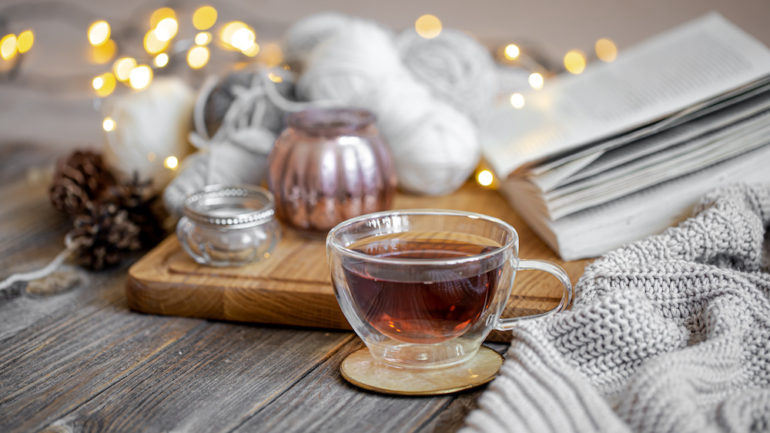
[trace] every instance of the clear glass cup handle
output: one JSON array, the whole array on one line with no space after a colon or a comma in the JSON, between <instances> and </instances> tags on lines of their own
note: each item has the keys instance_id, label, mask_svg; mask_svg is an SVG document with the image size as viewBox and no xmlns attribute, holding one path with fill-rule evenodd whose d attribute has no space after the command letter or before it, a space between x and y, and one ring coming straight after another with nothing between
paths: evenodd
<instances>
[{"instance_id":1,"label":"clear glass cup handle","mask_svg":"<svg viewBox=\"0 0 770 433\"><path fill-rule=\"evenodd\" d=\"M518 270L537 270L549 273L558 279L563 284L563 291L561 301L555 308L540 314L528 316L508 318L500 318L496 324L495 329L502 331L513 329L514 324L522 320L526 320L548 316L565 310L571 304L573 293L571 282L565 271L559 266L549 262L537 260L528 260L520 259L518 266Z\"/></svg>"}]
</instances>

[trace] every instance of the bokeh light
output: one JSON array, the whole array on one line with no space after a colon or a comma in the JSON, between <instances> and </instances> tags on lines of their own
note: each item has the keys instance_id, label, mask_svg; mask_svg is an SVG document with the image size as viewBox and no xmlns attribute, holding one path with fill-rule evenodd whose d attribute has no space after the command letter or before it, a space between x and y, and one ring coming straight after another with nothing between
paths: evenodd
<instances>
[{"instance_id":1,"label":"bokeh light","mask_svg":"<svg viewBox=\"0 0 770 433\"><path fill-rule=\"evenodd\" d=\"M107 132L110 132L114 130L116 126L116 122L110 117L108 116L103 119L102 126L103 130Z\"/></svg>"},{"instance_id":2,"label":"bokeh light","mask_svg":"<svg viewBox=\"0 0 770 433\"><path fill-rule=\"evenodd\" d=\"M132 88L139 90L146 88L151 83L153 76L152 70L149 66L145 65L140 65L132 69L129 76L129 83Z\"/></svg>"},{"instance_id":3,"label":"bokeh light","mask_svg":"<svg viewBox=\"0 0 770 433\"><path fill-rule=\"evenodd\" d=\"M117 49L116 43L112 40L108 40L107 42L101 45L91 47L90 54L90 59L93 63L100 64L104 64L112 60L116 53Z\"/></svg>"},{"instance_id":4,"label":"bokeh light","mask_svg":"<svg viewBox=\"0 0 770 433\"><path fill-rule=\"evenodd\" d=\"M195 69L199 69L203 67L208 63L210 55L208 48L203 46L194 46L188 51L187 56L187 62L190 68Z\"/></svg>"},{"instance_id":5,"label":"bokeh light","mask_svg":"<svg viewBox=\"0 0 770 433\"><path fill-rule=\"evenodd\" d=\"M597 57L602 61L607 62L611 62L615 60L617 56L617 48L613 41L606 38L602 38L597 40L595 44L595 50Z\"/></svg>"},{"instance_id":6,"label":"bokeh light","mask_svg":"<svg viewBox=\"0 0 770 433\"><path fill-rule=\"evenodd\" d=\"M492 185L494 181L494 174L489 170L485 169L478 172L477 177L477 182L481 185L487 187Z\"/></svg>"},{"instance_id":7,"label":"bokeh light","mask_svg":"<svg viewBox=\"0 0 770 433\"><path fill-rule=\"evenodd\" d=\"M97 95L101 97L105 97L111 94L114 90L116 86L116 78L111 72L107 72L96 77L92 80L92 86L96 92Z\"/></svg>"},{"instance_id":8,"label":"bokeh light","mask_svg":"<svg viewBox=\"0 0 770 433\"><path fill-rule=\"evenodd\" d=\"M105 44L109 39L111 32L110 26L108 22L104 20L99 20L94 22L90 25L88 30L87 35L89 42L92 46L99 46Z\"/></svg>"},{"instance_id":9,"label":"bokeh light","mask_svg":"<svg viewBox=\"0 0 770 433\"><path fill-rule=\"evenodd\" d=\"M5 60L9 60L13 59L16 55L17 51L17 37L13 34L6 34L0 41L0 58Z\"/></svg>"},{"instance_id":10,"label":"bokeh light","mask_svg":"<svg viewBox=\"0 0 770 433\"><path fill-rule=\"evenodd\" d=\"M153 58L153 63L156 67L161 68L165 67L168 64L169 60L169 55L165 53L161 53L157 55L156 55L154 59Z\"/></svg>"},{"instance_id":11,"label":"bokeh light","mask_svg":"<svg viewBox=\"0 0 770 433\"><path fill-rule=\"evenodd\" d=\"M166 49L168 45L168 41L163 41L159 39L155 30L149 30L145 35L143 43L145 51L146 51L150 54L156 54Z\"/></svg>"},{"instance_id":12,"label":"bokeh light","mask_svg":"<svg viewBox=\"0 0 770 433\"><path fill-rule=\"evenodd\" d=\"M441 33L442 29L442 24L439 18L430 14L426 14L419 17L415 22L415 30L418 34L420 36L427 39L435 38Z\"/></svg>"},{"instance_id":13,"label":"bokeh light","mask_svg":"<svg viewBox=\"0 0 770 433\"><path fill-rule=\"evenodd\" d=\"M200 45L207 45L211 42L212 38L212 36L210 32L204 32L206 31L197 33L194 39L195 44Z\"/></svg>"},{"instance_id":14,"label":"bokeh light","mask_svg":"<svg viewBox=\"0 0 770 433\"><path fill-rule=\"evenodd\" d=\"M129 78L130 73L137 64L136 60L131 57L122 57L115 61L113 65L113 72L118 80L122 82L127 81Z\"/></svg>"},{"instance_id":15,"label":"bokeh light","mask_svg":"<svg viewBox=\"0 0 770 433\"><path fill-rule=\"evenodd\" d=\"M150 28L156 28L161 21L167 18L172 18L176 21L176 14L174 10L168 7L163 7L156 10L151 14L150 19Z\"/></svg>"},{"instance_id":16,"label":"bokeh light","mask_svg":"<svg viewBox=\"0 0 770 433\"><path fill-rule=\"evenodd\" d=\"M525 100L524 96L520 93L516 92L518 93L515 93L511 94L510 99L509 101L512 107L516 109L522 109L525 105Z\"/></svg>"},{"instance_id":17,"label":"bokeh light","mask_svg":"<svg viewBox=\"0 0 770 433\"><path fill-rule=\"evenodd\" d=\"M163 42L167 42L171 40L177 33L178 29L178 23L176 19L172 17L168 17L161 20L155 28L154 32L157 39Z\"/></svg>"},{"instance_id":18,"label":"bokeh light","mask_svg":"<svg viewBox=\"0 0 770 433\"><path fill-rule=\"evenodd\" d=\"M25 30L18 35L17 40L17 49L19 53L25 53L29 51L32 47L34 43L34 33L30 30Z\"/></svg>"},{"instance_id":19,"label":"bokeh light","mask_svg":"<svg viewBox=\"0 0 770 433\"><path fill-rule=\"evenodd\" d=\"M505 45L504 51L504 55L507 60L513 60L517 59L520 55L520 49L517 44L512 43Z\"/></svg>"},{"instance_id":20,"label":"bokeh light","mask_svg":"<svg viewBox=\"0 0 770 433\"><path fill-rule=\"evenodd\" d=\"M528 82L533 89L538 90L542 89L544 84L544 79L543 75L537 72L534 72L530 74L528 78Z\"/></svg>"},{"instance_id":21,"label":"bokeh light","mask_svg":"<svg viewBox=\"0 0 770 433\"><path fill-rule=\"evenodd\" d=\"M178 161L177 157L173 156L168 156L164 161L164 166L169 169L174 170L178 167Z\"/></svg>"},{"instance_id":22,"label":"bokeh light","mask_svg":"<svg viewBox=\"0 0 770 433\"><path fill-rule=\"evenodd\" d=\"M192 18L193 26L198 30L206 30L212 27L216 23L217 17L217 12L215 8L211 6L206 5L198 8L194 13Z\"/></svg>"},{"instance_id":23,"label":"bokeh light","mask_svg":"<svg viewBox=\"0 0 770 433\"><path fill-rule=\"evenodd\" d=\"M566 70L570 73L574 74L578 74L582 73L585 69L586 65L586 58L584 53L578 50L571 50L566 53L563 59L563 63Z\"/></svg>"}]
</instances>

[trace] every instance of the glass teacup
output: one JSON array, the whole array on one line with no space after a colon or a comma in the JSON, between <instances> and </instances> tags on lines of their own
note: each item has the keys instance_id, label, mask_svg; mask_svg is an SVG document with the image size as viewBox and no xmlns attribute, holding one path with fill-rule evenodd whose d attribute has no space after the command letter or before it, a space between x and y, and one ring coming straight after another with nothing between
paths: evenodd
<instances>
[{"instance_id":1,"label":"glass teacup","mask_svg":"<svg viewBox=\"0 0 770 433\"><path fill-rule=\"evenodd\" d=\"M564 310L571 303L572 289L568 275L557 265L542 261L518 259L519 238L512 226L499 219L475 213L445 210L404 210L368 214L342 222L331 230L327 237L327 252L337 299L346 318L359 337L364 341L374 359L396 367L419 368L446 367L467 361L477 353L483 341L492 329L509 330L518 320L542 316ZM500 318L512 289L516 271L522 269L542 270L553 274L564 286L561 301L554 309L538 315L512 318Z\"/></svg>"}]
</instances>

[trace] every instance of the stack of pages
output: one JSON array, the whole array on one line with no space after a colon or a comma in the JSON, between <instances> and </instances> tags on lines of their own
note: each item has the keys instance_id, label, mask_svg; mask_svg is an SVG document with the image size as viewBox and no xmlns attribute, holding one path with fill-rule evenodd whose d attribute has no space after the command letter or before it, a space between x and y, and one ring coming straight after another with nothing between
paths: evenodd
<instances>
[{"instance_id":1,"label":"stack of pages","mask_svg":"<svg viewBox=\"0 0 770 433\"><path fill-rule=\"evenodd\" d=\"M583 74L552 80L544 89L526 94L526 108L517 110L509 106L498 107L482 121L481 136L485 158L500 179L503 194L533 229L566 260L595 256L626 243L662 230L686 216L699 197L712 188L730 183L770 181L770 50L717 14L710 14L621 52L615 62L590 65Z\"/></svg>"}]
</instances>

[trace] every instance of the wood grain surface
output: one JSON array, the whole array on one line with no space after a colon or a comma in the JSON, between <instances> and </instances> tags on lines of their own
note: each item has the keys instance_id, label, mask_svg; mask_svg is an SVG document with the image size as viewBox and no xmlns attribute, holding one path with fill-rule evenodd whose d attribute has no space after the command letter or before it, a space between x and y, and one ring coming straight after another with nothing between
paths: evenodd
<instances>
[{"instance_id":1,"label":"wood grain surface","mask_svg":"<svg viewBox=\"0 0 770 433\"><path fill-rule=\"evenodd\" d=\"M130 268L125 295L131 308L146 313L196 317L237 321L339 329L350 329L338 306L332 286L323 237L310 238L284 226L281 240L269 259L243 267L210 267L196 263L183 251L175 237L170 237ZM582 272L586 261L566 263L558 259L522 221L497 192L469 183L453 194L441 197L421 197L403 194L396 195L395 205L396 209L421 208L454 209L477 212L498 217L513 224L520 236L520 257L546 259L564 266L574 283ZM506 311L506 316L522 316L545 311L556 306L561 298L561 286L552 276L541 272L519 272ZM496 341L505 340L510 334L493 333L491 337Z\"/></svg>"},{"instance_id":2,"label":"wood grain surface","mask_svg":"<svg viewBox=\"0 0 770 433\"><path fill-rule=\"evenodd\" d=\"M122 267L94 274L68 266L81 280L69 291L49 296L33 296L19 283L0 297L0 432L81 432L90 431L133 432L197 431L206 432L286 431L371 432L451 432L458 428L484 388L449 396L414 398L384 396L362 391L344 382L339 373L339 362L362 344L353 333L135 313L124 294L130 260ZM44 265L61 250L69 222L50 207L47 198L47 176L56 153L33 146L4 146L0 146L0 278ZM519 288L528 297L537 289L548 299L555 296L557 283L546 285L532 271L517 276ZM530 258L554 257L540 242L522 246L522 256ZM459 195L478 195L487 200L499 200L494 193L466 185ZM402 196L400 207L422 207L423 198ZM436 199L436 206L453 207L458 195ZM573 279L579 276L583 263L568 263L567 269ZM507 217L525 237L527 229L515 215ZM504 354L507 345L491 343L493 348ZM291 265L276 260L276 269ZM506 210L490 212L505 216Z\"/></svg>"}]
</instances>

